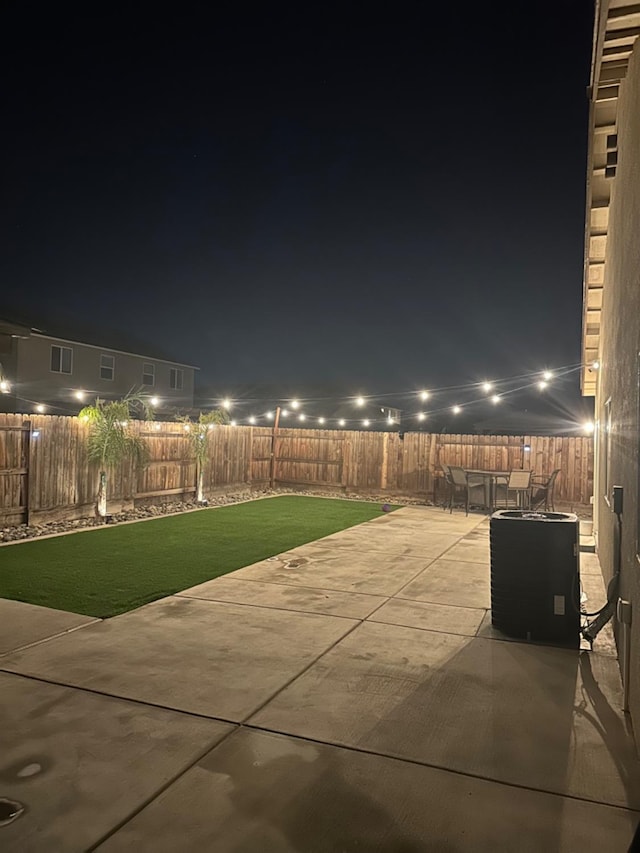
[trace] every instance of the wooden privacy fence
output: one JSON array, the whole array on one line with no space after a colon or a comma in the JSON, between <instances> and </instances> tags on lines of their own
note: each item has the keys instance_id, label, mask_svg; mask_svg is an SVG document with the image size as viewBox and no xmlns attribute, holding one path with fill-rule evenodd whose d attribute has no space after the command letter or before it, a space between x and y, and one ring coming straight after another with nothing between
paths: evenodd
<instances>
[{"instance_id":1,"label":"wooden privacy fence","mask_svg":"<svg viewBox=\"0 0 640 853\"><path fill-rule=\"evenodd\" d=\"M587 504L593 491L593 441L592 437L444 435L421 433L392 433L334 430L279 429L275 435L271 427L217 426L209 433L209 457L204 469L204 494L270 485L320 488L348 493L390 493L434 499L442 463L492 470L531 469L539 476L548 476L556 467L561 470L556 489L557 500L572 504ZM0 414L0 526L78 518L92 514L98 477L97 466L89 464L86 455L87 425L72 417ZM150 464L138 471L128 462L109 474L109 512L115 512L139 504L158 503L165 499L191 499L195 496L197 471L183 423L132 421L132 426L149 444Z\"/></svg>"},{"instance_id":2,"label":"wooden privacy fence","mask_svg":"<svg viewBox=\"0 0 640 853\"><path fill-rule=\"evenodd\" d=\"M593 437L579 436L503 436L409 433L405 434L361 431L280 429L275 444L276 482L285 485L331 486L350 491L395 493L433 498L441 473L441 463L469 468L497 470L529 469L539 477L548 477L556 469L560 469L555 494L558 501L575 504L588 504L593 491ZM254 428L254 434L266 442L273 435L270 429ZM262 461L267 459L266 444L262 444ZM253 479L266 479L263 468L262 477Z\"/></svg>"}]
</instances>

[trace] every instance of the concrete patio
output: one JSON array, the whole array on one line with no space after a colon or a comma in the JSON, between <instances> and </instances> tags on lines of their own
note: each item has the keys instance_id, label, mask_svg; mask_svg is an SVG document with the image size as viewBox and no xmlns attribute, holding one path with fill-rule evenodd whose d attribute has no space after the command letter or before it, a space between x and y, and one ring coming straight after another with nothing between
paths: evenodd
<instances>
[{"instance_id":1,"label":"concrete patio","mask_svg":"<svg viewBox=\"0 0 640 853\"><path fill-rule=\"evenodd\" d=\"M279 853L465 851L626 852L640 817L640 766L622 704L621 686L610 627L598 638L593 652L522 643L503 637L491 628L488 519L429 507L408 507L103 622L0 599L0 677L5 723L0 732L0 795L25 804L25 814L0 830L0 849L17 853L91 851L225 851ZM604 591L595 554L582 554L581 575L590 610L604 602Z\"/></svg>"}]
</instances>

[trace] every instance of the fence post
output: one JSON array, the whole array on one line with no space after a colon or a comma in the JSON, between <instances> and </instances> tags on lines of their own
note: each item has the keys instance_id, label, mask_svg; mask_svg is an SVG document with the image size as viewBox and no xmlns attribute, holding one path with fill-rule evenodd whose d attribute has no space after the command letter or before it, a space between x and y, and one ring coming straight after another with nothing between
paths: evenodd
<instances>
[{"instance_id":1,"label":"fence post","mask_svg":"<svg viewBox=\"0 0 640 853\"><path fill-rule=\"evenodd\" d=\"M26 468L24 491L25 509L24 513L25 523L28 526L30 522L30 504L31 480L30 476L31 462L32 432L33 428L31 420L25 420L23 426L27 428L24 432L25 444L23 455L23 467Z\"/></svg>"},{"instance_id":2,"label":"fence post","mask_svg":"<svg viewBox=\"0 0 640 853\"><path fill-rule=\"evenodd\" d=\"M279 425L280 411L279 405L276 409L274 424L272 432L270 465L270 489L273 490L276 478L276 463L277 441L277 434Z\"/></svg>"},{"instance_id":3,"label":"fence post","mask_svg":"<svg viewBox=\"0 0 640 853\"><path fill-rule=\"evenodd\" d=\"M380 488L383 490L387 488L388 476L388 457L389 449L388 447L389 433L383 433L383 439L381 475L381 483Z\"/></svg>"},{"instance_id":4,"label":"fence post","mask_svg":"<svg viewBox=\"0 0 640 853\"><path fill-rule=\"evenodd\" d=\"M245 481L247 485L251 486L252 482L253 464L253 452L254 430L253 425L249 429L249 441L248 454L246 455L245 470Z\"/></svg>"}]
</instances>

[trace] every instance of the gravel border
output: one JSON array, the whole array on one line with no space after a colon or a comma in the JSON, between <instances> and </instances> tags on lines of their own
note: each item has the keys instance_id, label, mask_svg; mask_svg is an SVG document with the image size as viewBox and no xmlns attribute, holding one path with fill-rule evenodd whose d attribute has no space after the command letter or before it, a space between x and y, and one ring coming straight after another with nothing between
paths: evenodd
<instances>
[{"instance_id":1,"label":"gravel border","mask_svg":"<svg viewBox=\"0 0 640 853\"><path fill-rule=\"evenodd\" d=\"M249 490L210 497L205 505L199 505L194 501L165 503L160 505L139 506L133 509L109 515L106 524L118 524L132 522L198 510L241 503L267 497L289 494L376 503L390 503L406 506L416 506L433 505L423 499L409 498L405 496L377 495L346 495L341 492L317 492L310 490L288 489L265 490ZM104 528L105 522L92 516L79 519L41 524L6 527L0 530L0 545L38 538L47 537L89 529Z\"/></svg>"}]
</instances>

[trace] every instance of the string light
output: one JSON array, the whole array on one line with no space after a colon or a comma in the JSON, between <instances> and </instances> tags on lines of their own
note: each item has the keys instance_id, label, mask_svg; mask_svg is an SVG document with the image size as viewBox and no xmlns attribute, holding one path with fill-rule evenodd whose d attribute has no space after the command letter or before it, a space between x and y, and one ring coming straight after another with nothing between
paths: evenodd
<instances>
[{"instance_id":1,"label":"string light","mask_svg":"<svg viewBox=\"0 0 640 853\"><path fill-rule=\"evenodd\" d=\"M370 422L368 419L364 419L362 423L364 427L368 427L370 426Z\"/></svg>"},{"instance_id":2,"label":"string light","mask_svg":"<svg viewBox=\"0 0 640 853\"><path fill-rule=\"evenodd\" d=\"M574 364L559 368L555 371L545 370L543 374L528 373L515 375L502 380L478 382L442 387L431 391L423 390L417 393L421 399L431 398L435 394L456 391L472 391L481 388L484 392L493 391L499 386L501 392L488 395L487 401L495 405L508 396L534 387L545 388L549 380L539 378L543 375L549 377L566 376L582 368L584 364ZM334 404L350 399L353 405L361 409L371 401L362 396L348 398L335 396L322 398L308 398L304 400L296 399L289 402L289 407L296 409L305 404L313 404L327 400ZM463 405L457 404L453 407L444 403L441 407L433 409L428 412L418 412L412 415L421 421L430 416L448 412L459 414L464 408L484 402L482 398L474 398L466 401ZM380 399L393 397L397 399L412 396L415 400L416 392L403 391L395 393L382 393L375 396ZM386 425L399 424L398 418L389 414L391 407L380 406ZM316 423L325 424L332 421L341 426L345 426L349 419L316 418ZM289 413L288 408L282 408L280 417L286 417ZM264 415L269 420L273 418L273 412L268 412ZM367 418L370 426L375 421ZM412 416L407 412L406 417Z\"/></svg>"},{"instance_id":3,"label":"string light","mask_svg":"<svg viewBox=\"0 0 640 853\"><path fill-rule=\"evenodd\" d=\"M598 370L600 366L599 360L598 362L597 360L593 362L591 366L593 370Z\"/></svg>"},{"instance_id":4,"label":"string light","mask_svg":"<svg viewBox=\"0 0 640 853\"><path fill-rule=\"evenodd\" d=\"M402 428L400 413L405 420L412 418L421 423L438 415L470 413L473 406L496 404L520 392L535 389L542 391L548 387L551 379L566 378L571 374L586 368L600 369L600 361L568 365L549 370L518 374L503 379L462 384L424 390L410 390L355 397L313 397L290 400L283 397L278 405L286 405L279 411L281 417L291 416L291 410L299 410L307 405L315 405L327 401L334 405L348 401L363 411L359 412L359 417L341 418L320 416L316 410L296 419L302 422L311 420L318 426L330 425L343 427L358 424L376 428ZM463 394L466 390L468 398L462 399L454 407L444 395L440 405L419 411L411 411L411 401L425 401L440 394L449 396ZM17 395L16 399L30 406L32 411L41 413L49 411L68 413L70 403L56 405L48 401L44 403ZM255 424L265 420L273 421L276 413L272 410L258 415L245 415L235 419L234 423ZM82 402L93 392L79 389L69 391L75 399ZM227 397L218 402L218 408L228 409L240 405ZM11 386L10 381L3 377L0 381L0 390L6 393ZM161 402L157 396L148 398L150 406L159 406ZM477 393L492 391L485 398ZM405 409L402 399L409 401ZM584 425L577 423L575 428L580 429ZM251 402L245 398L243 404Z\"/></svg>"},{"instance_id":5,"label":"string light","mask_svg":"<svg viewBox=\"0 0 640 853\"><path fill-rule=\"evenodd\" d=\"M584 431L588 434L592 434L593 433L595 429L595 425L593 421L587 421L583 426Z\"/></svg>"},{"instance_id":6,"label":"string light","mask_svg":"<svg viewBox=\"0 0 640 853\"><path fill-rule=\"evenodd\" d=\"M305 421L306 419L306 415L303 413L301 413L298 418L301 421Z\"/></svg>"},{"instance_id":7,"label":"string light","mask_svg":"<svg viewBox=\"0 0 640 853\"><path fill-rule=\"evenodd\" d=\"M237 424L236 420L231 420L230 423L231 426L236 426Z\"/></svg>"},{"instance_id":8,"label":"string light","mask_svg":"<svg viewBox=\"0 0 640 853\"><path fill-rule=\"evenodd\" d=\"M375 400L364 396L352 397L313 397L290 400L280 412L281 418L290 415L290 409L298 409L305 405L312 405L328 401L335 405L348 400L359 409L372 404L384 419L379 420L369 415L366 419L369 426L383 425L386 429L402 423L399 415L402 410L396 406L402 397L406 397L426 399L439 394L464 391L476 391L493 392L484 397L475 396L453 406L444 400L441 406L428 411L404 412L404 418L414 417L421 423L428 418L448 412L454 415L470 410L472 406L487 403L496 405L516 393L537 387L542 390L549 382L541 376L564 377L582 368L584 364L574 364L559 368L553 371L519 374L499 380L488 380L427 390L375 394ZM363 420L355 418L324 417L314 413L313 422L320 427L330 423L343 427L350 423L363 424ZM394 406L382 405L383 398L394 398ZM260 417L272 420L274 416L273 411L269 411ZM305 418L298 416L299 421L309 421L309 414ZM248 416L243 422L254 423Z\"/></svg>"}]
</instances>

